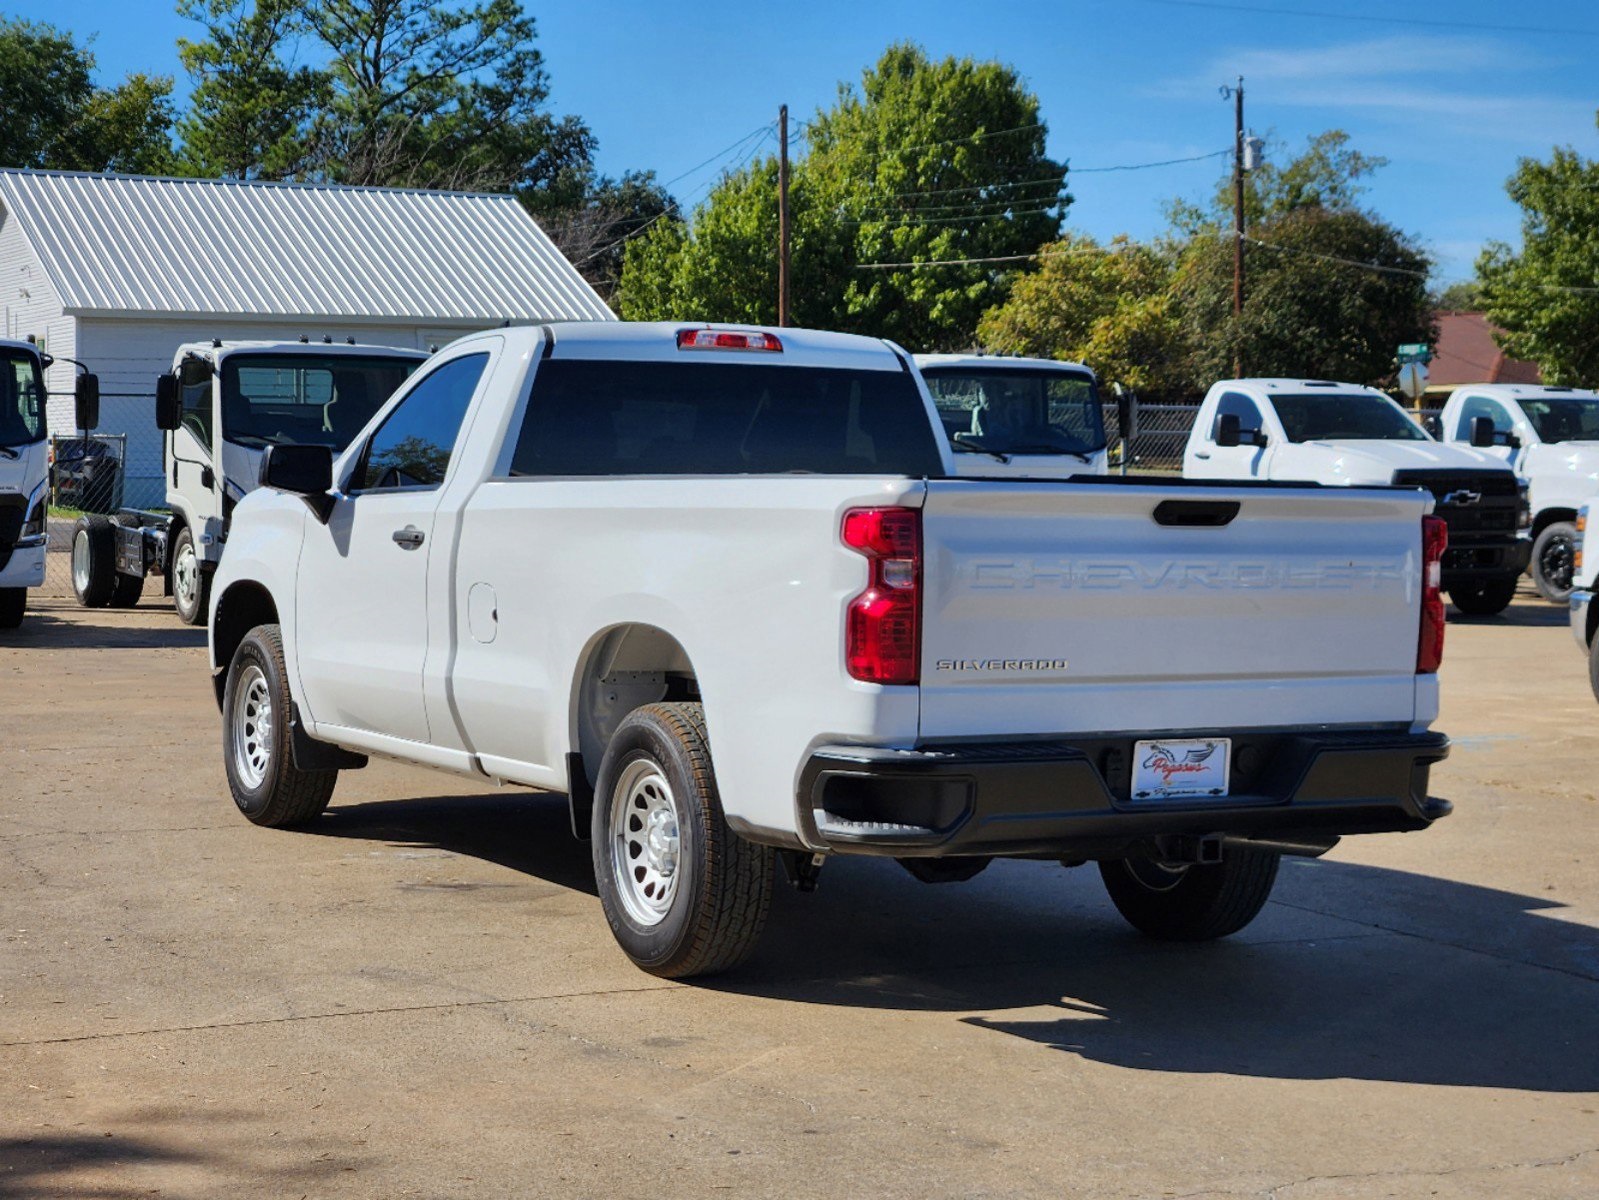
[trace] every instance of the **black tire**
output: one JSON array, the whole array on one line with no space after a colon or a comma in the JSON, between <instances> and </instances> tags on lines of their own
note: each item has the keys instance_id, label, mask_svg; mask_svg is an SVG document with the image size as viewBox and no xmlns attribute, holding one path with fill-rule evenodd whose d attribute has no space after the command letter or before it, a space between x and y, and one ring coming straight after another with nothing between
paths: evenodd
<instances>
[{"instance_id":1,"label":"black tire","mask_svg":"<svg viewBox=\"0 0 1599 1200\"><path fill-rule=\"evenodd\" d=\"M1257 916L1269 896L1277 876L1280 855L1259 850L1227 848L1220 863L1169 867L1150 859L1109 860L1100 862L1100 870L1109 895L1122 916L1141 933L1163 940L1190 941L1214 940L1241 930Z\"/></svg>"},{"instance_id":2,"label":"black tire","mask_svg":"<svg viewBox=\"0 0 1599 1200\"><path fill-rule=\"evenodd\" d=\"M1513 600L1520 576L1508 575L1495 577L1454 586L1449 589L1449 599L1462 614L1470 616L1488 616L1500 614Z\"/></svg>"},{"instance_id":3,"label":"black tire","mask_svg":"<svg viewBox=\"0 0 1599 1200\"><path fill-rule=\"evenodd\" d=\"M0 630L17 629L22 622L26 609L27 590L23 588L0 588Z\"/></svg>"},{"instance_id":4,"label":"black tire","mask_svg":"<svg viewBox=\"0 0 1599 1200\"><path fill-rule=\"evenodd\" d=\"M201 561L191 528L184 526L173 539L169 561L172 578L172 594L174 605L179 617L184 623L192 626L205 624L208 618L210 577L202 568ZM184 571L192 569L192 588L184 585ZM191 564L185 565L185 557L193 559Z\"/></svg>"},{"instance_id":5,"label":"black tire","mask_svg":"<svg viewBox=\"0 0 1599 1200\"><path fill-rule=\"evenodd\" d=\"M223 754L230 791L238 808L254 824L276 828L293 828L314 821L327 807L337 782L338 770L301 771L293 761L290 722L292 700L287 681L279 625L269 624L252 628L236 650L228 669L223 706Z\"/></svg>"},{"instance_id":6,"label":"black tire","mask_svg":"<svg viewBox=\"0 0 1599 1200\"><path fill-rule=\"evenodd\" d=\"M1554 522L1543 529L1533 543L1529 572L1538 591L1548 601L1558 604L1567 604L1572 589L1577 535L1574 524L1569 522Z\"/></svg>"},{"instance_id":7,"label":"black tire","mask_svg":"<svg viewBox=\"0 0 1599 1200\"><path fill-rule=\"evenodd\" d=\"M110 608L127 609L135 607L142 596L145 584L145 576L118 573L109 603Z\"/></svg>"},{"instance_id":8,"label":"black tire","mask_svg":"<svg viewBox=\"0 0 1599 1200\"><path fill-rule=\"evenodd\" d=\"M113 523L105 516L87 515L79 518L74 527L72 547L72 575L75 594L81 606L91 608L106 607L111 601L117 582L116 559L116 535Z\"/></svg>"},{"instance_id":9,"label":"black tire","mask_svg":"<svg viewBox=\"0 0 1599 1200\"><path fill-rule=\"evenodd\" d=\"M702 705L695 703L660 703L639 708L623 719L602 759L592 817L592 851L598 894L614 936L628 957L643 970L664 978L684 978L726 971L745 961L753 951L767 918L775 870L775 851L741 839L726 824L712 767ZM666 848L675 850L670 872L663 872L647 833L657 815L670 819L677 836L666 836ZM671 880L653 900L642 892L657 876ZM627 869L635 878L616 878L617 863L638 864ZM639 913L655 902L660 911ZM625 814L617 828L614 813Z\"/></svg>"},{"instance_id":10,"label":"black tire","mask_svg":"<svg viewBox=\"0 0 1599 1200\"><path fill-rule=\"evenodd\" d=\"M1596 699L1599 700L1599 635L1590 642L1589 651L1589 668L1590 686Z\"/></svg>"}]
</instances>

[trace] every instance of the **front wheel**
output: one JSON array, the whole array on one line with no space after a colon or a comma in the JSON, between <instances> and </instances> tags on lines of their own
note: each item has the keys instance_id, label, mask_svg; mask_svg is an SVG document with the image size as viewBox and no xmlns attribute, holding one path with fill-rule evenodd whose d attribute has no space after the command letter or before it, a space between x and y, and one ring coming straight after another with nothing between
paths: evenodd
<instances>
[{"instance_id":1,"label":"front wheel","mask_svg":"<svg viewBox=\"0 0 1599 1200\"><path fill-rule=\"evenodd\" d=\"M190 626L202 624L206 621L209 580L203 571L192 531L188 526L181 528L173 542L171 562L173 604L181 620Z\"/></svg>"},{"instance_id":2,"label":"front wheel","mask_svg":"<svg viewBox=\"0 0 1599 1200\"><path fill-rule=\"evenodd\" d=\"M26 610L26 588L0 588L0 629L14 629L20 626Z\"/></svg>"},{"instance_id":3,"label":"front wheel","mask_svg":"<svg viewBox=\"0 0 1599 1200\"><path fill-rule=\"evenodd\" d=\"M1531 553L1530 574L1540 594L1552 603L1567 604L1573 585L1577 534L1575 525L1569 522L1554 522L1547 526L1535 539Z\"/></svg>"},{"instance_id":4,"label":"front wheel","mask_svg":"<svg viewBox=\"0 0 1599 1200\"><path fill-rule=\"evenodd\" d=\"M1488 616L1500 614L1513 600L1519 576L1509 575L1457 585L1449 588L1449 599L1462 614L1470 616Z\"/></svg>"},{"instance_id":5,"label":"front wheel","mask_svg":"<svg viewBox=\"0 0 1599 1200\"><path fill-rule=\"evenodd\" d=\"M753 951L768 915L775 865L774 851L739 838L725 821L711 764L702 705L695 703L662 703L639 708L624 718L602 759L592 816L592 851L598 893L612 933L628 957L645 971L667 978L682 978L727 970L743 962Z\"/></svg>"},{"instance_id":6,"label":"front wheel","mask_svg":"<svg viewBox=\"0 0 1599 1200\"><path fill-rule=\"evenodd\" d=\"M1258 915L1273 888L1281 856L1253 849L1228 847L1218 864L1172 864L1146 858L1102 861L1099 869L1110 897L1122 916L1140 932L1164 940L1193 941L1213 940L1240 931Z\"/></svg>"},{"instance_id":7,"label":"front wheel","mask_svg":"<svg viewBox=\"0 0 1599 1200\"><path fill-rule=\"evenodd\" d=\"M223 752L230 791L239 810L254 824L280 828L300 826L311 822L326 809L337 781L338 770L301 770L294 763L291 742L292 700L288 686L279 625L269 624L254 627L238 647L229 666L224 693L223 723Z\"/></svg>"}]
</instances>

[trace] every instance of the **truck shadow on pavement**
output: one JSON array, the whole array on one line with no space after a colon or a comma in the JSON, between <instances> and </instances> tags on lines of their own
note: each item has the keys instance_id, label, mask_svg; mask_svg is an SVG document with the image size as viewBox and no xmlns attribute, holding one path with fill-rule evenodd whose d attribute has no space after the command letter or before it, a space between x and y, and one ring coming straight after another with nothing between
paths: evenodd
<instances>
[{"instance_id":1,"label":"truck shadow on pavement","mask_svg":"<svg viewBox=\"0 0 1599 1200\"><path fill-rule=\"evenodd\" d=\"M65 620L48 609L41 611L29 610L19 628L0 632L0 649L30 650L71 649L171 649L204 648L207 643L207 629L187 626L171 615L170 605L164 605L172 624L153 628L140 625L124 625L96 619L99 610L84 610Z\"/></svg>"},{"instance_id":2,"label":"truck shadow on pavement","mask_svg":"<svg viewBox=\"0 0 1599 1200\"><path fill-rule=\"evenodd\" d=\"M762 946L746 968L695 985L749 998L862 1009L946 1013L969 1025L1130 1069L1302 1079L1352 1078L1565 1093L1599 1091L1599 930L1572 917L1558 901L1397 870L1331 860L1285 860L1273 900L1253 925L1232 939L1204 945L1160 944L1133 934L1111 907L1092 865L1068 871L1047 862L998 862L970 883L924 886L891 861L842 858L827 865L815 895L798 895L779 882ZM314 834L452 851L590 895L594 892L588 845L571 839L564 797L508 790L484 795L335 805L313 828Z\"/></svg>"},{"instance_id":3,"label":"truck shadow on pavement","mask_svg":"<svg viewBox=\"0 0 1599 1200\"><path fill-rule=\"evenodd\" d=\"M508 788L502 792L481 795L371 802L341 806L336 802L307 832L314 835L382 842L395 846L440 849L486 861L587 895L596 895L588 847L572 837L565 797Z\"/></svg>"},{"instance_id":4,"label":"truck shadow on pavement","mask_svg":"<svg viewBox=\"0 0 1599 1200\"><path fill-rule=\"evenodd\" d=\"M1095 1061L1141 1070L1301 1079L1350 1078L1567 1093L1599 1090L1599 930L1558 919L1558 903L1396 870L1335 862L1286 862L1273 901L1253 926L1233 939L1199 946L1153 943L1127 929L1104 898L1092 866L1068 873L1037 863L997 863L970 885L920 885L887 862L829 864L816 897L779 897L760 953L745 971L706 984L723 991L803 1003L958 1014L964 1024L1024 1039Z\"/></svg>"},{"instance_id":5,"label":"truck shadow on pavement","mask_svg":"<svg viewBox=\"0 0 1599 1200\"><path fill-rule=\"evenodd\" d=\"M1446 621L1448 625L1472 625L1533 628L1538 627L1565 627L1569 625L1569 611L1566 607L1548 603L1535 595L1510 606L1500 613L1490 616L1467 616L1451 605L1446 608Z\"/></svg>"}]
</instances>

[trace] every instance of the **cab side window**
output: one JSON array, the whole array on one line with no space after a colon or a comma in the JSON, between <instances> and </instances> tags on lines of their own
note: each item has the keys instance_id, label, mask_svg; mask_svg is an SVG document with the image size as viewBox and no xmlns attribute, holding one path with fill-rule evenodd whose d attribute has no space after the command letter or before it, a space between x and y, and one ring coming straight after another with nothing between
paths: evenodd
<instances>
[{"instance_id":1,"label":"cab side window","mask_svg":"<svg viewBox=\"0 0 1599 1200\"><path fill-rule=\"evenodd\" d=\"M1231 414L1238 417L1241 434L1247 436L1264 428L1263 418L1259 408L1251 398L1238 393L1224 393L1218 403L1211 431L1211 440L1215 440L1222 416Z\"/></svg>"},{"instance_id":2,"label":"cab side window","mask_svg":"<svg viewBox=\"0 0 1599 1200\"><path fill-rule=\"evenodd\" d=\"M356 471L352 488L367 491L439 486L444 479L469 402L487 366L489 354L481 352L448 361L421 378L375 432Z\"/></svg>"},{"instance_id":3,"label":"cab side window","mask_svg":"<svg viewBox=\"0 0 1599 1200\"><path fill-rule=\"evenodd\" d=\"M212 445L213 418L212 393L213 371L210 364L190 358L181 364L178 371L181 411L180 423L209 451Z\"/></svg>"},{"instance_id":4,"label":"cab side window","mask_svg":"<svg viewBox=\"0 0 1599 1200\"><path fill-rule=\"evenodd\" d=\"M1472 396L1466 398L1462 404L1457 422L1456 439L1469 442L1471 431L1472 419L1485 415L1491 419L1496 433L1508 433L1512 430L1513 422L1508 412L1500 403L1484 397Z\"/></svg>"}]
</instances>

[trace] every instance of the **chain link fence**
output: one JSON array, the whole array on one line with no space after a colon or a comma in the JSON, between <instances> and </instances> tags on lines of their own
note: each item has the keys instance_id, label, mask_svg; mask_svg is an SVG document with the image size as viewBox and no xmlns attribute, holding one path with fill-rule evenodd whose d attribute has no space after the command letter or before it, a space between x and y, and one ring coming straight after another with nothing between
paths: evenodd
<instances>
[{"instance_id":1,"label":"chain link fence","mask_svg":"<svg viewBox=\"0 0 1599 1200\"><path fill-rule=\"evenodd\" d=\"M54 594L71 595L71 540L76 521L85 514L110 515L124 508L161 509L166 501L163 437L154 422L154 399L151 393L101 392L100 424L93 432L54 432L49 438L49 534L44 591Z\"/></svg>"}]
</instances>

